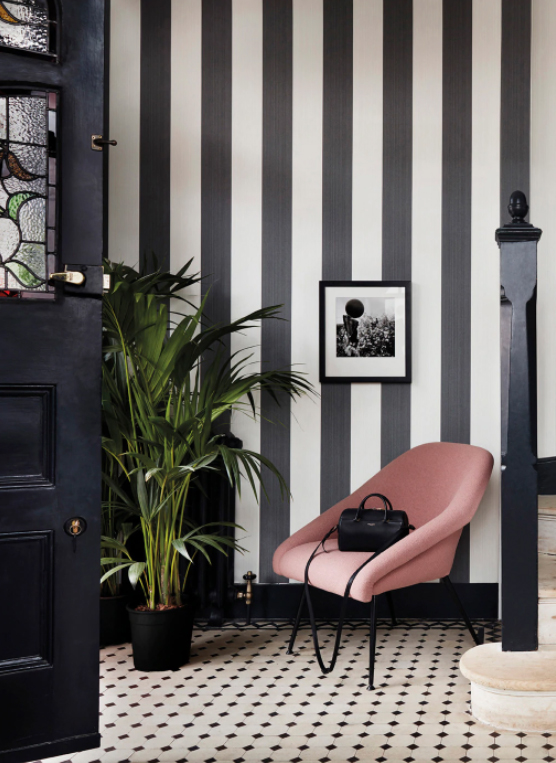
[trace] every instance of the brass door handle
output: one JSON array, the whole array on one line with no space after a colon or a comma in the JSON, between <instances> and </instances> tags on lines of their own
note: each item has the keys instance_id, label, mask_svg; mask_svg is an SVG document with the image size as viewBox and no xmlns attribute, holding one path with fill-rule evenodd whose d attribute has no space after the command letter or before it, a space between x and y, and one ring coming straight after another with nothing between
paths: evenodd
<instances>
[{"instance_id":1,"label":"brass door handle","mask_svg":"<svg viewBox=\"0 0 556 763\"><path fill-rule=\"evenodd\" d=\"M82 286L85 282L85 273L78 271L70 271L66 269L64 272L54 273L50 275L50 280L59 281L66 283L69 283L75 286Z\"/></svg>"}]
</instances>

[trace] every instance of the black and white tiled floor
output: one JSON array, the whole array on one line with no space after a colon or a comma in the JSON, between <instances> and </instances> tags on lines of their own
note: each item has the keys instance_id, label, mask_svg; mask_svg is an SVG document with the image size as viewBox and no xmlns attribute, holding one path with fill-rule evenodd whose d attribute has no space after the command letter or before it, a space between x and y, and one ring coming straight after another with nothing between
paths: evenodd
<instances>
[{"instance_id":1,"label":"black and white tiled floor","mask_svg":"<svg viewBox=\"0 0 556 763\"><path fill-rule=\"evenodd\" d=\"M314 656L307 628L300 631L294 655L286 656L289 629L272 623L260 628L195 630L191 662L176 672L144 673L134 671L129 645L105 648L101 653L101 749L48 759L48 763L146 763L168 761L172 763L201 763L344 762L411 763L421 761L489 762L506 761L549 763L556 760L556 735L503 732L481 725L469 715L469 685L457 669L460 656L473 645L467 632L459 623L447 622L426 624L407 621L395 628L379 623L375 692L366 692L368 630L353 623L347 627L335 672L321 677ZM322 640L330 648L333 630L322 628ZM487 640L497 640L496 626L487 624Z\"/></svg>"}]
</instances>

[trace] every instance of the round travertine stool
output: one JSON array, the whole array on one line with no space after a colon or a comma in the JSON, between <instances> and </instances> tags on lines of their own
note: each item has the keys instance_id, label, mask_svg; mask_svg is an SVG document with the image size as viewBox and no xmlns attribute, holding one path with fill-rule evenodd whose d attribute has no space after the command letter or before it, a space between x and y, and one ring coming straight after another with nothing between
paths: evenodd
<instances>
[{"instance_id":1,"label":"round travertine stool","mask_svg":"<svg viewBox=\"0 0 556 763\"><path fill-rule=\"evenodd\" d=\"M460 670L471 683L471 708L473 716L481 722L498 728L526 732L556 732L556 646L545 646L534 652L502 652L500 643L489 643L472 648L463 655L460 661Z\"/></svg>"}]
</instances>

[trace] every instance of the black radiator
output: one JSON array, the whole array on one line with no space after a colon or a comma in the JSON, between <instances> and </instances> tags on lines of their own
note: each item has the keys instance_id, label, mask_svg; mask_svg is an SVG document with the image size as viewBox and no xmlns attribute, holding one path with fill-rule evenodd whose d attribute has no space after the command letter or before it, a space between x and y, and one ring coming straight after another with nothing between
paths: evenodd
<instances>
[{"instance_id":1,"label":"black radiator","mask_svg":"<svg viewBox=\"0 0 556 763\"><path fill-rule=\"evenodd\" d=\"M227 556L213 549L207 550L211 559L211 565L198 553L191 571L189 590L195 592L198 604L197 617L208 620L210 625L216 626L221 625L225 617L231 617L233 613L233 603L235 598L234 579L234 552L230 549ZM216 470L201 473L190 489L188 515L192 520L199 524L211 522L235 522L235 486L231 486L222 463L217 461L213 465ZM225 437L225 444L231 447L242 447L242 441L228 433ZM234 536L234 528L222 528L219 532L230 537ZM182 559L181 570L185 568L186 560ZM210 530L219 530L215 527Z\"/></svg>"}]
</instances>

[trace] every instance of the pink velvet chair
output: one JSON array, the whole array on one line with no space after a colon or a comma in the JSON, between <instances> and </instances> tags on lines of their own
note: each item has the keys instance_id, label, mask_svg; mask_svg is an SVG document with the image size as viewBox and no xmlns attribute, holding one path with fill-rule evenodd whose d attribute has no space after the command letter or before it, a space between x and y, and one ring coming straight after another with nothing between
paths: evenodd
<instances>
[{"instance_id":1,"label":"pink velvet chair","mask_svg":"<svg viewBox=\"0 0 556 763\"><path fill-rule=\"evenodd\" d=\"M394 460L352 494L316 518L281 544L274 554L273 567L276 574L303 582L307 561L321 539L338 521L342 510L358 506L363 497L371 493L382 493L390 499L394 508L405 510L415 531L378 556L359 573L351 589L351 598L371 604L371 625L369 671L369 689L373 689L376 633L376 596L383 593L387 594L393 621L394 615L390 591L440 578L450 591L476 644L482 640L475 632L449 577L462 528L469 523L476 511L488 484L494 460L488 451L471 445L448 443L430 443L413 448ZM343 596L346 584L353 573L370 555L364 552L340 552L334 535L326 544L327 553L319 552L310 566L310 585ZM303 593L289 643L288 654L292 652L305 601Z\"/></svg>"}]
</instances>

